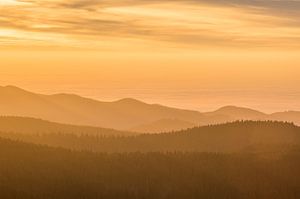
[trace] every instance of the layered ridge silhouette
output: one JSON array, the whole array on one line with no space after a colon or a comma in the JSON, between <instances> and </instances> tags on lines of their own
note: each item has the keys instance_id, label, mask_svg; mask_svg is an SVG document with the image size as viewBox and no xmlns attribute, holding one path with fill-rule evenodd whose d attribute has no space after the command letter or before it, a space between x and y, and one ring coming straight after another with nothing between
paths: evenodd
<instances>
[{"instance_id":1,"label":"layered ridge silhouette","mask_svg":"<svg viewBox=\"0 0 300 199\"><path fill-rule=\"evenodd\" d=\"M202 113L197 111L177 109L156 104L149 104L133 99L128 98L112 102L103 102L87 98L72 94L65 94L45 95L33 93L13 86L0 87L0 115L9 116L17 116L39 118L56 122L79 125L97 126L104 128L111 128L121 130L128 130L151 133L155 133L173 131L189 128L190 127L229 122L237 120L272 120L293 122L300 125L300 112L295 111L272 113L274 114L267 114L254 110L246 108L232 106L228 106L212 112Z\"/></svg>"},{"instance_id":2,"label":"layered ridge silhouette","mask_svg":"<svg viewBox=\"0 0 300 199\"><path fill-rule=\"evenodd\" d=\"M30 199L72 198L77 199L85 198L90 199L94 198L131 199L147 198L168 199L203 198L242 198L249 199L256 198L260 199L267 198L279 199L284 198L296 199L300 197L299 184L300 175L299 171L300 161L300 128L291 123L271 121L238 121L225 124L197 127L175 132L153 134L131 135L121 136L122 131L110 130L92 127L59 124L38 119L14 117L0 117L0 197L7 199L19 198Z\"/></svg>"},{"instance_id":3,"label":"layered ridge silhouette","mask_svg":"<svg viewBox=\"0 0 300 199\"><path fill-rule=\"evenodd\" d=\"M300 163L300 151L297 147L285 152L280 156L274 158L269 153L265 158L252 153L234 154L194 153L149 153L143 154L139 153L121 154L102 154L83 152L78 152L57 148L52 148L8 140L0 138L0 197L7 199L19 198L26 199L63 199L67 198L78 199L110 198L115 199L154 199L219 198L227 198L262 199L266 198L279 199L285 198L298 199L300 195L299 185L300 181L299 167Z\"/></svg>"},{"instance_id":4,"label":"layered ridge silhouette","mask_svg":"<svg viewBox=\"0 0 300 199\"><path fill-rule=\"evenodd\" d=\"M14 133L25 135L38 135L36 136L51 134L63 134L81 136L81 135L101 137L110 136L126 136L135 135L136 133L129 131L120 131L112 129L88 126L82 126L76 125L64 124L53 122L48 121L40 119L25 117L4 116L0 116L0 131L5 132L11 134L16 134Z\"/></svg>"},{"instance_id":5,"label":"layered ridge silhouette","mask_svg":"<svg viewBox=\"0 0 300 199\"><path fill-rule=\"evenodd\" d=\"M106 136L100 136L97 134L91 134L85 133L83 128L76 129L77 134L73 134L63 128L59 131L52 133L45 129L45 133L37 133L33 131L29 134L17 128L13 131L14 127L0 126L0 137L32 143L46 145L56 147L61 147L76 150L81 150L97 152L115 153L142 152L173 152L177 151L188 152L196 152L233 153L250 151L269 152L276 152L287 149L291 147L300 145L300 127L294 125L290 123L279 122L249 121L241 121L218 125L198 127L196 127L176 132L153 134L145 134L128 136L128 134L107 133ZM11 131L4 131L9 128ZM84 131L79 134L80 130ZM51 129L51 125L47 126Z\"/></svg>"}]
</instances>

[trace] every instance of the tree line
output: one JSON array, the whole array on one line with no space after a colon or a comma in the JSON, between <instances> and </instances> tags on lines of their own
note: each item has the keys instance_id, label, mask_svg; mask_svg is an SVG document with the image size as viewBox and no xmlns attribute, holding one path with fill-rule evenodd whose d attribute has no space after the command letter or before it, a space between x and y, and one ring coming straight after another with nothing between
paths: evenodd
<instances>
[{"instance_id":1,"label":"tree line","mask_svg":"<svg viewBox=\"0 0 300 199\"><path fill-rule=\"evenodd\" d=\"M26 199L64 199L68 198L77 199L154 199L171 199L228 198L263 199L267 198L278 199L286 198L293 199L300 198L300 148L296 147L284 154L275 158L271 157L261 157L252 153L235 154L179 152L165 153L160 152L154 153L116 153L112 154L102 153L79 152L58 148L54 148L0 139L0 198L11 199L19 198Z\"/></svg>"}]
</instances>

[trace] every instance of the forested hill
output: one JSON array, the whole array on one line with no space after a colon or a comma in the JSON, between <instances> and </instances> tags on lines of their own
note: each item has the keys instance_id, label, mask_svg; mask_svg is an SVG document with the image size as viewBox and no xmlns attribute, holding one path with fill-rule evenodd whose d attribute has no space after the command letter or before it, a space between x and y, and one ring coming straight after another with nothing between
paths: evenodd
<instances>
[{"instance_id":1,"label":"forested hill","mask_svg":"<svg viewBox=\"0 0 300 199\"><path fill-rule=\"evenodd\" d=\"M18 198L27 199L64 199L68 198L77 199L93 199L97 198L114 199L176 199L221 198L236 199L240 198L247 199L263 199L267 198L278 199L285 198L296 199L300 198L300 175L299 171L300 161L300 154L298 149L289 152L277 159L261 158L251 154L240 154L232 155L200 153L158 153L104 154L81 152L73 152L64 149L45 147L2 139L0 137L0 198L7 199L14 199Z\"/></svg>"},{"instance_id":2,"label":"forested hill","mask_svg":"<svg viewBox=\"0 0 300 199\"><path fill-rule=\"evenodd\" d=\"M300 127L296 126L291 123L277 122L242 121L225 124L201 127L197 127L182 131L168 133L154 134L147 134L125 137L114 137L77 136L66 134L49 134L37 136L33 135L25 135L4 133L0 133L0 136L13 139L17 139L38 144L45 144L51 146L56 146L79 150L84 150L98 152L150 152L172 152L177 151L218 152L225 153L250 151L268 151L273 152L291 146L300 145Z\"/></svg>"}]
</instances>

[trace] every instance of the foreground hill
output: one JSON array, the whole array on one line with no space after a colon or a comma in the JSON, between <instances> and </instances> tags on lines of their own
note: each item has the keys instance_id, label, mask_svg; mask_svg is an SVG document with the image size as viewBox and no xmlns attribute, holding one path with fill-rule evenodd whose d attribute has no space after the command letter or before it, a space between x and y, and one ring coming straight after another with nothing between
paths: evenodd
<instances>
[{"instance_id":1,"label":"foreground hill","mask_svg":"<svg viewBox=\"0 0 300 199\"><path fill-rule=\"evenodd\" d=\"M97 198L114 199L184 199L188 198L193 199L203 198L258 199L270 198L275 199L281 199L285 198L296 199L300 198L300 175L299 171L300 163L300 150L295 148L283 154L277 158L262 158L252 154L237 154L233 155L192 153L172 153L164 154L160 153L105 154L74 152L62 149L46 147L0 139L0 198L13 199L19 198L26 199L64 199L68 198L77 199L93 199Z\"/></svg>"},{"instance_id":2,"label":"foreground hill","mask_svg":"<svg viewBox=\"0 0 300 199\"><path fill-rule=\"evenodd\" d=\"M5 132L11 134L39 135L39 136L47 134L60 134L62 133L68 135L75 135L80 136L78 135L99 136L125 136L134 135L134 132L123 131L119 131L111 129L107 129L103 128L86 126L81 126L62 124L39 119L22 117L0 116L0 130L3 134Z\"/></svg>"},{"instance_id":3,"label":"foreground hill","mask_svg":"<svg viewBox=\"0 0 300 199\"><path fill-rule=\"evenodd\" d=\"M29 135L6 133L0 133L0 137L9 138L15 140L21 140L38 144L45 144L51 146L62 147L71 149L92 151L97 152L107 152L111 153L118 152L173 152L177 151L204 152L220 152L224 153L241 152L249 151L271 152L283 150L292 146L296 146L300 145L300 128L290 123L276 122L261 122L245 121L243 122L235 122L226 124L193 128L181 131L171 133L149 134L140 135L125 137L102 137L86 135L76 136L68 134L47 134L37 136L33 134Z\"/></svg>"},{"instance_id":4,"label":"foreground hill","mask_svg":"<svg viewBox=\"0 0 300 199\"><path fill-rule=\"evenodd\" d=\"M149 104L133 99L124 99L112 102L103 102L70 94L65 94L45 95L33 93L13 86L0 87L0 115L9 116L17 116L39 118L46 120L62 123L93 126L123 130L136 130L144 133L172 131L185 129L190 127L229 122L240 120L269 120L288 121L300 125L300 112L288 112L268 114L246 108L230 106L224 107L216 111L207 113L202 113L195 111L178 109L155 104Z\"/></svg>"}]
</instances>

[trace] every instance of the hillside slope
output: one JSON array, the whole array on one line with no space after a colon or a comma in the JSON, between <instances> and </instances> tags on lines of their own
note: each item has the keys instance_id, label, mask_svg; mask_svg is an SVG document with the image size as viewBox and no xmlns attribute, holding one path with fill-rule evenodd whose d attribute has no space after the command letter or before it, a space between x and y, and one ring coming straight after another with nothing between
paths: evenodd
<instances>
[{"instance_id":1,"label":"hillside slope","mask_svg":"<svg viewBox=\"0 0 300 199\"><path fill-rule=\"evenodd\" d=\"M233 155L198 153L172 153L164 154L160 153L107 154L100 154L81 152L72 152L68 150L39 146L6 140L0 138L0 198L13 199L19 198L26 199L64 199L68 198L77 199L93 199L97 198L114 199L173 199L200 198L263 199L267 198L278 199L286 198L293 199L298 199L300 195L300 175L299 171L300 161L300 153L299 148L288 152L278 158L261 158L251 154L237 154Z\"/></svg>"},{"instance_id":2,"label":"hillside slope","mask_svg":"<svg viewBox=\"0 0 300 199\"><path fill-rule=\"evenodd\" d=\"M125 137L112 137L76 136L68 134L48 134L36 136L20 134L0 133L0 137L10 138L16 140L21 140L38 144L45 144L51 146L55 146L78 150L84 150L98 152L107 152L111 153L118 152L172 152L176 151L205 152L218 152L225 153L249 151L273 152L274 151L283 150L292 146L296 146L300 145L300 128L290 123L276 122L260 122L247 121L243 122L235 122L226 124L193 128L172 133L148 134Z\"/></svg>"},{"instance_id":3,"label":"hillside slope","mask_svg":"<svg viewBox=\"0 0 300 199\"><path fill-rule=\"evenodd\" d=\"M24 134L32 135L55 134L59 134L63 133L64 134L76 135L101 136L125 136L134 135L137 134L132 132L126 131L118 131L116 130L97 127L83 126L71 125L52 122L40 119L31 118L23 117L0 116L0 131L12 134Z\"/></svg>"}]
</instances>

